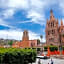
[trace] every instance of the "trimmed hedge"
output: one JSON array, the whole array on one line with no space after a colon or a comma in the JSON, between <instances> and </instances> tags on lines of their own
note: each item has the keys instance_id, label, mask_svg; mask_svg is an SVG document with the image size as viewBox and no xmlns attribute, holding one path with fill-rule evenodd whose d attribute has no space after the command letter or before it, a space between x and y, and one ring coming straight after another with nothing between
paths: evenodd
<instances>
[{"instance_id":1,"label":"trimmed hedge","mask_svg":"<svg viewBox=\"0 0 64 64\"><path fill-rule=\"evenodd\" d=\"M63 51L64 50L64 46L62 46Z\"/></svg>"},{"instance_id":2,"label":"trimmed hedge","mask_svg":"<svg viewBox=\"0 0 64 64\"><path fill-rule=\"evenodd\" d=\"M48 46L44 46L44 51L47 51Z\"/></svg>"},{"instance_id":3,"label":"trimmed hedge","mask_svg":"<svg viewBox=\"0 0 64 64\"><path fill-rule=\"evenodd\" d=\"M42 48L37 48L37 51L40 51L41 49Z\"/></svg>"},{"instance_id":4,"label":"trimmed hedge","mask_svg":"<svg viewBox=\"0 0 64 64\"><path fill-rule=\"evenodd\" d=\"M35 62L36 58L36 51L31 49L23 49L11 48L0 48L0 63L3 64L26 64L30 63Z\"/></svg>"},{"instance_id":5,"label":"trimmed hedge","mask_svg":"<svg viewBox=\"0 0 64 64\"><path fill-rule=\"evenodd\" d=\"M56 50L57 52L58 48L57 46L50 46L49 45L50 51L55 51ZM45 46L44 49L46 52L48 48L48 46Z\"/></svg>"},{"instance_id":6,"label":"trimmed hedge","mask_svg":"<svg viewBox=\"0 0 64 64\"><path fill-rule=\"evenodd\" d=\"M50 46L50 51L56 51L54 50L58 51L58 47L56 46Z\"/></svg>"}]
</instances>

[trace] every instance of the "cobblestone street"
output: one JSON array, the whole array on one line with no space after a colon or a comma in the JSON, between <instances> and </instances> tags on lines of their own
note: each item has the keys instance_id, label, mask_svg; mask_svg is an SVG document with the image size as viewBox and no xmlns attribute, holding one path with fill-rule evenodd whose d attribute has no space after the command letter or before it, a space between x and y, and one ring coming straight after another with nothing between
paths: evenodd
<instances>
[{"instance_id":1,"label":"cobblestone street","mask_svg":"<svg viewBox=\"0 0 64 64\"><path fill-rule=\"evenodd\" d=\"M64 64L64 59L57 59L53 58L52 61L53 59L53 63L56 64ZM41 62L41 64L48 64L49 63L50 64L51 60L52 59L47 59L47 60L40 59ZM35 63L31 63L34 64L38 64L38 62L39 58L38 60L37 58Z\"/></svg>"}]
</instances>

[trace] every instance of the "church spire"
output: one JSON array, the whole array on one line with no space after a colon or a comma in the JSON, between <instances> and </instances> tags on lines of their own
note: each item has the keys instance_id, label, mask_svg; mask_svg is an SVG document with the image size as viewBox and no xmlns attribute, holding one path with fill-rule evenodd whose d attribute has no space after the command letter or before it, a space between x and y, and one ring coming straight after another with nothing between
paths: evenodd
<instances>
[{"instance_id":1,"label":"church spire","mask_svg":"<svg viewBox=\"0 0 64 64\"><path fill-rule=\"evenodd\" d=\"M61 18L61 26L63 26L63 22Z\"/></svg>"},{"instance_id":2,"label":"church spire","mask_svg":"<svg viewBox=\"0 0 64 64\"><path fill-rule=\"evenodd\" d=\"M53 12L51 8L50 13L50 19L53 18L54 18Z\"/></svg>"},{"instance_id":3,"label":"church spire","mask_svg":"<svg viewBox=\"0 0 64 64\"><path fill-rule=\"evenodd\" d=\"M58 26L58 18L57 20L56 24L57 22L57 28Z\"/></svg>"}]
</instances>

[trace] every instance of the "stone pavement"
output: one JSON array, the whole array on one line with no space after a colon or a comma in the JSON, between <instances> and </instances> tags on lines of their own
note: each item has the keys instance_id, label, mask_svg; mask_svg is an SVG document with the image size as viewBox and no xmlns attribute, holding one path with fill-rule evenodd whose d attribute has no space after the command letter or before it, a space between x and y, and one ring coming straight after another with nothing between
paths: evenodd
<instances>
[{"instance_id":1,"label":"stone pavement","mask_svg":"<svg viewBox=\"0 0 64 64\"><path fill-rule=\"evenodd\" d=\"M53 64L64 64L64 59L60 59L52 58L53 62L55 63ZM40 59L41 62L41 64L48 64L49 63L50 64L51 60L52 59L47 59L47 60ZM37 58L35 63L31 63L34 64L38 64L38 62L39 58L38 60Z\"/></svg>"}]
</instances>

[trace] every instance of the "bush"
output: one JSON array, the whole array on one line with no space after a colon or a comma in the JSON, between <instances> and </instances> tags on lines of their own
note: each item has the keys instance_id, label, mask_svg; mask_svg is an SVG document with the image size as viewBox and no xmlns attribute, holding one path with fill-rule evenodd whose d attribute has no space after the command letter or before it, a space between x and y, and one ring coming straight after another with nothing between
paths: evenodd
<instances>
[{"instance_id":1,"label":"bush","mask_svg":"<svg viewBox=\"0 0 64 64\"><path fill-rule=\"evenodd\" d=\"M42 48L37 48L37 51L40 51L41 49Z\"/></svg>"},{"instance_id":2,"label":"bush","mask_svg":"<svg viewBox=\"0 0 64 64\"><path fill-rule=\"evenodd\" d=\"M45 45L44 50L47 51L48 47L49 47L50 51L55 51L56 50L57 52L58 48L57 46L46 46Z\"/></svg>"},{"instance_id":3,"label":"bush","mask_svg":"<svg viewBox=\"0 0 64 64\"><path fill-rule=\"evenodd\" d=\"M55 51L56 50L57 52L58 48L57 46L50 46L50 51Z\"/></svg>"},{"instance_id":4,"label":"bush","mask_svg":"<svg viewBox=\"0 0 64 64\"><path fill-rule=\"evenodd\" d=\"M64 46L62 46L62 50L64 50Z\"/></svg>"},{"instance_id":5,"label":"bush","mask_svg":"<svg viewBox=\"0 0 64 64\"><path fill-rule=\"evenodd\" d=\"M3 64L26 64L30 63L35 62L36 58L36 54L35 50L29 49L22 49L10 48L0 48L0 63Z\"/></svg>"},{"instance_id":6,"label":"bush","mask_svg":"<svg viewBox=\"0 0 64 64\"><path fill-rule=\"evenodd\" d=\"M44 47L44 51L47 51L47 48L49 47L45 46Z\"/></svg>"}]
</instances>

